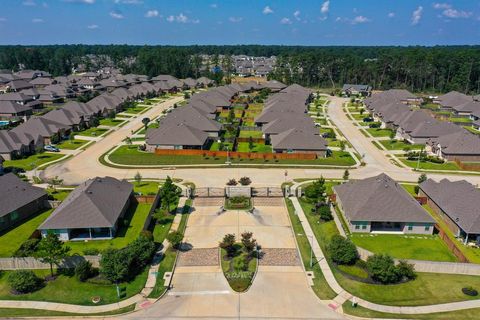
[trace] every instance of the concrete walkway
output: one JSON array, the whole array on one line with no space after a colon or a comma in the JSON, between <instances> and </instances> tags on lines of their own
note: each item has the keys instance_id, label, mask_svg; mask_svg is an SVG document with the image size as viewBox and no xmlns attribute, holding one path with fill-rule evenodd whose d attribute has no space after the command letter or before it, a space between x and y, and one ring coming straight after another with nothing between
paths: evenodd
<instances>
[{"instance_id":1,"label":"concrete walkway","mask_svg":"<svg viewBox=\"0 0 480 320\"><path fill-rule=\"evenodd\" d=\"M408 314L423 314L454 311L475 308L480 308L480 299L432 305L407 307L401 306L390 306L373 303L355 296L344 290L339 284L334 276L317 239L314 234L297 197L291 197L295 212L299 218L308 240L313 250L314 255L318 260L318 264L328 284L337 295L334 300L332 307L338 309L346 300L355 301L359 305L368 309L385 313ZM293 194L295 194L298 183L291 188Z\"/></svg>"}]
</instances>

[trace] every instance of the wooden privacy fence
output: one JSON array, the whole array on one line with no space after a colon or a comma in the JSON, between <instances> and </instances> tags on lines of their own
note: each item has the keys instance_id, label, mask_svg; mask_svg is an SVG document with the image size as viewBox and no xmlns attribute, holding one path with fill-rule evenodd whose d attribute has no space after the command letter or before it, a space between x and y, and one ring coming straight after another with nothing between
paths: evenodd
<instances>
[{"instance_id":1,"label":"wooden privacy fence","mask_svg":"<svg viewBox=\"0 0 480 320\"><path fill-rule=\"evenodd\" d=\"M448 236L444 230L438 225L434 227L439 231L438 235L444 242L452 253L458 258L460 262L464 262L465 263L470 262L457 246L457 244L450 238Z\"/></svg>"},{"instance_id":2,"label":"wooden privacy fence","mask_svg":"<svg viewBox=\"0 0 480 320\"><path fill-rule=\"evenodd\" d=\"M455 159L455 163L463 170L468 171L480 171L480 163L464 163L461 161L457 159Z\"/></svg>"},{"instance_id":3,"label":"wooden privacy fence","mask_svg":"<svg viewBox=\"0 0 480 320\"><path fill-rule=\"evenodd\" d=\"M221 157L226 158L228 155L230 158L249 159L257 159L280 160L315 160L318 156L314 153L265 153L243 152L212 151L207 150L189 149L180 150L162 149L155 149L155 154L162 156L191 156L216 157Z\"/></svg>"},{"instance_id":4,"label":"wooden privacy fence","mask_svg":"<svg viewBox=\"0 0 480 320\"><path fill-rule=\"evenodd\" d=\"M148 204L152 204L156 198L156 196L154 195L136 195L135 197L138 202L139 203Z\"/></svg>"}]
</instances>

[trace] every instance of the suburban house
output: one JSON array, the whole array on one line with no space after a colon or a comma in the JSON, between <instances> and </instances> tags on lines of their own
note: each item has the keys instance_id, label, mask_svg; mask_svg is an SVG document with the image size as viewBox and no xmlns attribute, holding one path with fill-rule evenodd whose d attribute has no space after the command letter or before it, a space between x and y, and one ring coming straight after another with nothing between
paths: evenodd
<instances>
[{"instance_id":1,"label":"suburban house","mask_svg":"<svg viewBox=\"0 0 480 320\"><path fill-rule=\"evenodd\" d=\"M434 99L433 98L433 102L439 104L443 110L452 110L456 107L471 101L474 99L472 97L456 91L451 91Z\"/></svg>"},{"instance_id":2,"label":"suburban house","mask_svg":"<svg viewBox=\"0 0 480 320\"><path fill-rule=\"evenodd\" d=\"M133 196L133 188L132 184L126 181L121 181L111 177L96 177L83 183L74 190L68 196L39 227L43 237L50 232L57 234L61 240L65 241L72 240L82 240L109 239L113 238L119 227L119 222L125 215L130 206Z\"/></svg>"},{"instance_id":3,"label":"suburban house","mask_svg":"<svg viewBox=\"0 0 480 320\"><path fill-rule=\"evenodd\" d=\"M6 230L31 217L37 213L42 209L46 208L47 200L47 194L45 190L41 188L35 187L22 180L12 173L8 173L0 177L0 194L2 195L0 198L0 234Z\"/></svg>"},{"instance_id":4,"label":"suburban house","mask_svg":"<svg viewBox=\"0 0 480 320\"><path fill-rule=\"evenodd\" d=\"M310 132L302 130L301 128L293 128L272 136L270 138L273 151L276 153L314 153L320 157L325 157L328 149L326 140L319 135L315 135Z\"/></svg>"},{"instance_id":5,"label":"suburban house","mask_svg":"<svg viewBox=\"0 0 480 320\"><path fill-rule=\"evenodd\" d=\"M428 151L443 159L451 160L470 161L480 161L480 136L469 132L465 130L462 130L448 134L442 135L428 142L427 141Z\"/></svg>"},{"instance_id":6,"label":"suburban house","mask_svg":"<svg viewBox=\"0 0 480 320\"><path fill-rule=\"evenodd\" d=\"M32 115L32 109L26 105L22 105L12 101L0 101L0 119L7 119L23 117Z\"/></svg>"},{"instance_id":7,"label":"suburban house","mask_svg":"<svg viewBox=\"0 0 480 320\"><path fill-rule=\"evenodd\" d=\"M152 152L156 149L171 149L175 150L188 149L204 149L209 141L209 136L206 132L191 126L185 123L181 122L180 123L166 124L160 126L160 128L154 129L148 129L146 133L146 142L147 150Z\"/></svg>"},{"instance_id":8,"label":"suburban house","mask_svg":"<svg viewBox=\"0 0 480 320\"><path fill-rule=\"evenodd\" d=\"M480 191L473 185L464 180L460 181L450 181L443 178L439 183L430 179L420 184L419 196L427 197L427 203L445 222L448 227L458 238L462 238L466 244L470 241L480 242Z\"/></svg>"},{"instance_id":9,"label":"suburban house","mask_svg":"<svg viewBox=\"0 0 480 320\"><path fill-rule=\"evenodd\" d=\"M435 221L422 207L413 197L408 194L402 186L385 174L383 174L362 180L352 181L334 187L333 189L336 196L336 204L343 213L349 228L351 232L397 233L400 234L432 234L434 229Z\"/></svg>"},{"instance_id":10,"label":"suburban house","mask_svg":"<svg viewBox=\"0 0 480 320\"><path fill-rule=\"evenodd\" d=\"M372 88L372 87L368 85L356 84L344 84L342 88L342 95L350 96L353 95L370 96Z\"/></svg>"}]
</instances>

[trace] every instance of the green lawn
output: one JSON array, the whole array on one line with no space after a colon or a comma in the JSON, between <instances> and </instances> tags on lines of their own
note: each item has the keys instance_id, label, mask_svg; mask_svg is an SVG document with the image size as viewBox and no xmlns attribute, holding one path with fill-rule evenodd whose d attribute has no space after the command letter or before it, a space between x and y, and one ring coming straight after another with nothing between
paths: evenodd
<instances>
[{"instance_id":1,"label":"green lawn","mask_svg":"<svg viewBox=\"0 0 480 320\"><path fill-rule=\"evenodd\" d=\"M22 169L26 171L32 170L37 167L49 162L57 160L63 157L64 155L57 153L50 153L44 152L29 156L25 158L16 160L9 160L5 161L3 165L5 168L10 167L14 167Z\"/></svg>"},{"instance_id":2,"label":"green lawn","mask_svg":"<svg viewBox=\"0 0 480 320\"><path fill-rule=\"evenodd\" d=\"M117 126L121 123L125 121L123 120L122 120L106 118L107 119L101 119L100 121L100 125L109 126Z\"/></svg>"},{"instance_id":3,"label":"green lawn","mask_svg":"<svg viewBox=\"0 0 480 320\"><path fill-rule=\"evenodd\" d=\"M250 138L248 137L257 138L262 138L263 134L263 132L261 131L240 131L239 136L241 138Z\"/></svg>"},{"instance_id":4,"label":"green lawn","mask_svg":"<svg viewBox=\"0 0 480 320\"><path fill-rule=\"evenodd\" d=\"M128 108L122 111L124 113L133 114L137 114L145 112L148 108L147 107L143 107L138 106L134 107Z\"/></svg>"},{"instance_id":5,"label":"green lawn","mask_svg":"<svg viewBox=\"0 0 480 320\"><path fill-rule=\"evenodd\" d=\"M449 121L459 123L463 123L467 124L472 122L473 121L469 118L463 117L453 117L449 118Z\"/></svg>"},{"instance_id":6,"label":"green lawn","mask_svg":"<svg viewBox=\"0 0 480 320\"><path fill-rule=\"evenodd\" d=\"M370 129L365 129L374 137L389 137L392 131L393 130L388 129L372 128L368 128Z\"/></svg>"},{"instance_id":7,"label":"green lawn","mask_svg":"<svg viewBox=\"0 0 480 320\"><path fill-rule=\"evenodd\" d=\"M41 289L32 293L19 295L10 294L10 288L7 282L8 274L12 271L5 271L0 274L0 300L16 300L39 301L58 302L63 303L85 305L95 305L91 300L95 295L101 297L101 301L97 305L103 305L113 303L119 301L115 285L104 285L94 284L87 282L80 282L74 276L60 275L54 281L50 281ZM143 272L130 282L120 284L120 287L125 287L126 298L130 297L141 291L145 285L148 274L148 267ZM51 270L33 270L38 276L43 277L48 276Z\"/></svg>"},{"instance_id":8,"label":"green lawn","mask_svg":"<svg viewBox=\"0 0 480 320\"><path fill-rule=\"evenodd\" d=\"M474 127L468 126L463 126L463 128L471 132L472 133L479 135L480 135L480 131L473 128Z\"/></svg>"},{"instance_id":9,"label":"green lawn","mask_svg":"<svg viewBox=\"0 0 480 320\"><path fill-rule=\"evenodd\" d=\"M50 196L53 196L54 200L58 201L62 201L70 194L72 190L58 189L55 190L51 188L50 187L47 191Z\"/></svg>"},{"instance_id":10,"label":"green lawn","mask_svg":"<svg viewBox=\"0 0 480 320\"><path fill-rule=\"evenodd\" d=\"M461 170L455 162L447 162L440 164L429 162L420 162L419 169L426 170L446 170L461 171ZM417 168L417 161L413 160L407 160L404 158L399 158L403 163L412 168Z\"/></svg>"},{"instance_id":11,"label":"green lawn","mask_svg":"<svg viewBox=\"0 0 480 320\"><path fill-rule=\"evenodd\" d=\"M416 192L415 191L415 185L409 184L401 184L404 189L411 195L415 197L416 196L417 196Z\"/></svg>"},{"instance_id":12,"label":"green lawn","mask_svg":"<svg viewBox=\"0 0 480 320\"><path fill-rule=\"evenodd\" d=\"M109 130L107 129L105 129L96 127L92 127L90 128L85 130L77 133L77 135L95 137L97 137L103 134Z\"/></svg>"},{"instance_id":13,"label":"green lawn","mask_svg":"<svg viewBox=\"0 0 480 320\"><path fill-rule=\"evenodd\" d=\"M230 259L227 258L227 252L225 249L221 249L221 264L224 275L226 277L227 281L232 289L237 292L245 292L250 286L254 279L253 279L257 266L258 261L256 257L249 260L246 270L243 270L237 267L237 262L244 261L248 258L247 252L245 252L241 243L236 243L241 249L238 250L236 255ZM241 277L237 277L240 273Z\"/></svg>"},{"instance_id":14,"label":"green lawn","mask_svg":"<svg viewBox=\"0 0 480 320\"><path fill-rule=\"evenodd\" d=\"M0 308L0 314L4 317L49 317L72 316L84 316L89 317L93 316L110 315L114 315L121 314L129 312L134 311L135 307L135 303L133 305L126 307L110 312L84 314L78 313L72 313L57 311L53 311L37 309L8 308Z\"/></svg>"},{"instance_id":15,"label":"green lawn","mask_svg":"<svg viewBox=\"0 0 480 320\"><path fill-rule=\"evenodd\" d=\"M147 216L151 206L150 204L132 203L132 204L125 215L125 220L129 222L129 225L120 227L115 237L109 240L94 240L86 242L82 241L71 241L66 244L71 248L71 253L83 254L84 249L96 249L101 251L110 248L121 248L126 246L131 242L136 239L142 230Z\"/></svg>"},{"instance_id":16,"label":"green lawn","mask_svg":"<svg viewBox=\"0 0 480 320\"><path fill-rule=\"evenodd\" d=\"M417 279L405 283L390 285L368 284L348 279L333 269L335 275L340 285L350 293L368 301L381 304L399 306L415 306L435 304L478 299L478 297L473 297L465 295L461 290L464 287L471 286L478 290L480 287L480 276L473 276L446 274L422 273L417 273Z\"/></svg>"},{"instance_id":17,"label":"green lawn","mask_svg":"<svg viewBox=\"0 0 480 320\"><path fill-rule=\"evenodd\" d=\"M135 182L137 181L132 181L132 183L134 187L134 192L137 193L144 195L156 195L158 191L159 187L161 183L157 181L142 181L139 183Z\"/></svg>"},{"instance_id":18,"label":"green lawn","mask_svg":"<svg viewBox=\"0 0 480 320\"><path fill-rule=\"evenodd\" d=\"M350 236L351 240L358 246L368 250L374 253L386 253L395 258L402 259L409 259L453 262L458 261L449 250L443 241L437 236L415 235L393 235L381 234L383 235L359 234L355 233Z\"/></svg>"},{"instance_id":19,"label":"green lawn","mask_svg":"<svg viewBox=\"0 0 480 320\"><path fill-rule=\"evenodd\" d=\"M145 165L182 165L205 164L225 164L227 158L221 157L212 158L212 157L205 158L202 156L183 156L179 157L173 156L160 156L153 153L138 151L137 146L121 146L109 156L110 160L116 164L121 165L136 165L140 166ZM231 163L248 164L269 164L273 165L278 164L287 164L294 165L298 164L307 165L322 165L345 166L350 166L355 164L355 162L348 152L334 151L331 157L324 158L320 158L313 160L270 160L266 161L262 159L244 159L230 158Z\"/></svg>"},{"instance_id":20,"label":"green lawn","mask_svg":"<svg viewBox=\"0 0 480 320\"><path fill-rule=\"evenodd\" d=\"M306 238L305 233L299 218L294 212L293 204L292 204L291 200L287 198L286 203L290 219L299 249L304 266L307 271L313 271L315 276L314 280L314 285L312 288L319 298L323 300L328 300L332 299L336 297L336 293L331 289L326 280L318 264L314 262L313 267L310 267L310 263L311 247L307 237ZM316 257L313 255L313 261L316 261Z\"/></svg>"},{"instance_id":21,"label":"green lawn","mask_svg":"<svg viewBox=\"0 0 480 320\"><path fill-rule=\"evenodd\" d=\"M21 244L29 238L43 221L50 215L53 209L44 211L27 220L16 227L10 230L5 233L0 233L0 257L11 257ZM1 271L0 274L1 277Z\"/></svg>"},{"instance_id":22,"label":"green lawn","mask_svg":"<svg viewBox=\"0 0 480 320\"><path fill-rule=\"evenodd\" d=\"M253 143L254 148L251 151L249 148L249 143L247 142L239 142L237 146L237 151L240 152L249 152L266 153L270 153L272 152L272 148L271 145L267 145L258 143Z\"/></svg>"},{"instance_id":23,"label":"green lawn","mask_svg":"<svg viewBox=\"0 0 480 320\"><path fill-rule=\"evenodd\" d=\"M366 318L396 319L406 319L429 320L475 320L479 318L480 308L475 308L471 309L446 312L439 313L417 314L412 315L406 314L396 314L379 312L367 309L360 306L352 307L351 301L346 301L343 305L343 310L345 314L352 315L357 317Z\"/></svg>"},{"instance_id":24,"label":"green lawn","mask_svg":"<svg viewBox=\"0 0 480 320\"><path fill-rule=\"evenodd\" d=\"M85 145L85 144L89 142L85 140L78 140L74 139L76 140L65 140L55 146L60 149L65 149L72 150L77 149Z\"/></svg>"},{"instance_id":25,"label":"green lawn","mask_svg":"<svg viewBox=\"0 0 480 320\"><path fill-rule=\"evenodd\" d=\"M406 148L410 148L410 150L421 150L424 145L414 144L407 143L403 141L396 140L390 141L392 140L388 140L384 141L377 141L381 144L388 150L403 150Z\"/></svg>"},{"instance_id":26,"label":"green lawn","mask_svg":"<svg viewBox=\"0 0 480 320\"><path fill-rule=\"evenodd\" d=\"M212 143L210 147L210 151L219 151L220 147L220 143L216 141ZM231 151L233 150L233 143L229 142L224 142L224 150L226 151L227 146L228 148L228 150Z\"/></svg>"}]
</instances>

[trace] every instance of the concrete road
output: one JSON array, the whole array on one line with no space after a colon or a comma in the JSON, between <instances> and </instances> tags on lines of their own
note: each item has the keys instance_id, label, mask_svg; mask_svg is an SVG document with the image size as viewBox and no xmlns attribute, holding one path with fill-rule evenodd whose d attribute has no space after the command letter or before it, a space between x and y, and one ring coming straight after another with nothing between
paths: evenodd
<instances>
[{"instance_id":1,"label":"concrete road","mask_svg":"<svg viewBox=\"0 0 480 320\"><path fill-rule=\"evenodd\" d=\"M247 176L251 177L254 186L267 186L278 185L288 180L299 178L317 178L321 176L328 178L341 178L344 170L332 169L309 169L298 168L294 169L276 168L238 168L234 166L227 168L197 168L183 169L179 167L175 170L157 169L117 169L104 166L98 161L99 157L113 147L117 145L127 136L142 126L141 119L145 117L153 118L161 114L163 110L182 100L181 96L155 106L145 114L133 120L74 157L57 165L49 167L43 172L43 176L48 177L60 176L66 184L79 184L89 178L97 176L112 176L118 178L132 178L139 171L144 178L165 178L169 176L179 178L193 182L198 186L207 187L216 187L224 185L229 178L239 179L240 177ZM401 168L394 165L385 156L382 151L376 148L353 124L342 110L342 105L347 99L336 97L330 97L331 102L328 108L328 115L360 154L365 156L364 160L366 166L350 171L350 177L357 179L370 177L383 172L400 181L417 181L419 174L409 169ZM465 176L458 174L428 174L431 178L438 180L445 178L452 180L459 180L464 179L474 184L480 184L480 175L474 176ZM289 173L285 178L285 171Z\"/></svg>"}]
</instances>

